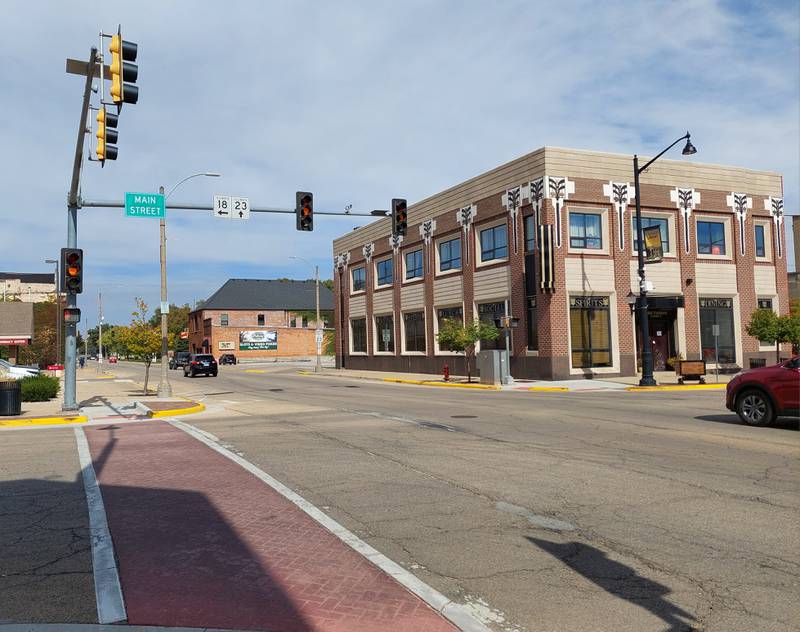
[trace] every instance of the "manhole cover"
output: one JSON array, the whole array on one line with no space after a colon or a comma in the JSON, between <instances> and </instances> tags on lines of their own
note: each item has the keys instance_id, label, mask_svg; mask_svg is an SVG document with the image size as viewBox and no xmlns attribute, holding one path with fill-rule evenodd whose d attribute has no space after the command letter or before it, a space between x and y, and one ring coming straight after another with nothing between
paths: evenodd
<instances>
[{"instance_id":1,"label":"manhole cover","mask_svg":"<svg viewBox=\"0 0 800 632\"><path fill-rule=\"evenodd\" d=\"M475 415L452 415L449 417L456 419L466 419L477 418L477 416Z\"/></svg>"}]
</instances>

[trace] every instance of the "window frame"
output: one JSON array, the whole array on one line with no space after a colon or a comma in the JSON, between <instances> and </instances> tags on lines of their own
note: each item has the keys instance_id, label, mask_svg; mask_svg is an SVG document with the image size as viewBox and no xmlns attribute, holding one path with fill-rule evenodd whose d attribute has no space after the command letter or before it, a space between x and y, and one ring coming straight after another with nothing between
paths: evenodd
<instances>
[{"instance_id":1,"label":"window frame","mask_svg":"<svg viewBox=\"0 0 800 632\"><path fill-rule=\"evenodd\" d=\"M754 219L753 232L753 247L755 260L761 262L772 262L772 235L771 231L772 227L770 219L759 218ZM756 242L755 235L756 227L762 227L764 236L764 256L758 256L756 248Z\"/></svg>"},{"instance_id":2,"label":"window frame","mask_svg":"<svg viewBox=\"0 0 800 632\"><path fill-rule=\"evenodd\" d=\"M497 298L495 299L482 299L474 302L474 316L479 322L481 319L481 312L480 307L483 305L502 305L502 312L492 312L495 316L500 315L505 317L508 307L506 298ZM493 350L505 351L505 340L502 330L500 335L492 341L486 341L491 343L491 347L486 349L483 339L479 340L476 347L476 351ZM493 317L491 321L485 319L482 321L494 325L495 318ZM513 336L509 341L511 344L511 353L513 356Z\"/></svg>"},{"instance_id":3,"label":"window frame","mask_svg":"<svg viewBox=\"0 0 800 632\"><path fill-rule=\"evenodd\" d=\"M536 217L535 214L530 214L523 217L523 230L524 252L531 253L536 250L537 231L535 221Z\"/></svg>"},{"instance_id":4,"label":"window frame","mask_svg":"<svg viewBox=\"0 0 800 632\"><path fill-rule=\"evenodd\" d=\"M653 220L666 221L667 245L669 246L663 250L663 257L675 257L675 250L674 215L665 213L642 212L642 220ZM636 231L636 216L634 212L631 217L630 225L631 231L630 243L632 244L632 253L638 256L638 247ZM663 234L662 236L662 245L663 243Z\"/></svg>"},{"instance_id":5,"label":"window frame","mask_svg":"<svg viewBox=\"0 0 800 632\"><path fill-rule=\"evenodd\" d=\"M393 286L395 278L394 271L394 257L391 255L380 259L376 259L374 264L375 276L375 288L385 288ZM389 263L391 270L391 281L387 283L380 283L380 277L379 266Z\"/></svg>"},{"instance_id":6,"label":"window frame","mask_svg":"<svg viewBox=\"0 0 800 632\"><path fill-rule=\"evenodd\" d=\"M464 302L456 304L447 304L434 306L432 315L433 321L434 337L433 342L435 355L450 356L457 356L461 353L446 349L442 349L438 340L439 326L439 314L440 310L444 310L461 309L461 323L464 324Z\"/></svg>"},{"instance_id":7,"label":"window frame","mask_svg":"<svg viewBox=\"0 0 800 632\"><path fill-rule=\"evenodd\" d=\"M379 355L392 356L396 355L396 351L397 347L396 343L395 330L394 313L387 313L375 314L372 319L373 327L373 355ZM378 319L383 319L385 318L390 318L392 323L390 330L391 332L391 343L392 349L389 351L384 351L380 350L383 343L378 327Z\"/></svg>"},{"instance_id":8,"label":"window frame","mask_svg":"<svg viewBox=\"0 0 800 632\"><path fill-rule=\"evenodd\" d=\"M351 268L350 275L350 283L351 295L363 293L366 291L366 265L359 265ZM359 271L363 271L363 281L361 289L356 289L355 273Z\"/></svg>"},{"instance_id":9,"label":"window frame","mask_svg":"<svg viewBox=\"0 0 800 632\"><path fill-rule=\"evenodd\" d=\"M477 267L502 263L509 261L509 234L507 222L504 218L502 221L487 224L474 228L474 238L476 241L476 249ZM485 259L482 244L482 235L486 232L491 231L495 231L500 228L504 228L506 240L505 249L506 253L504 257L495 257L491 259ZM493 246L492 250L498 250L497 246Z\"/></svg>"},{"instance_id":10,"label":"window frame","mask_svg":"<svg viewBox=\"0 0 800 632\"><path fill-rule=\"evenodd\" d=\"M413 283L423 281L425 273L424 256L424 250L420 244L420 247L413 249L408 249L402 253L403 259L403 283ZM419 269L419 275L409 277L408 258L411 255L419 255L419 268L414 267L415 270Z\"/></svg>"},{"instance_id":11,"label":"window frame","mask_svg":"<svg viewBox=\"0 0 800 632\"><path fill-rule=\"evenodd\" d=\"M734 241L732 235L732 216L696 214L695 219L694 235L695 239L695 256L699 259L724 260L731 260L733 255L734 245ZM699 236L700 224L722 224L725 252L716 254L700 252L701 244ZM713 241L711 247L713 250Z\"/></svg>"},{"instance_id":12,"label":"window frame","mask_svg":"<svg viewBox=\"0 0 800 632\"><path fill-rule=\"evenodd\" d=\"M366 316L361 316L349 319L349 328L350 326L349 335L349 355L360 355L364 356L368 355L368 345L367 324L367 320ZM354 343L355 342L355 338L353 325L354 321L363 321L364 325L364 351L356 351Z\"/></svg>"},{"instance_id":13,"label":"window frame","mask_svg":"<svg viewBox=\"0 0 800 632\"><path fill-rule=\"evenodd\" d=\"M613 322L614 314L612 310L613 304L613 296L605 294L600 295L582 294L570 294L567 301L569 336L569 356L570 368L579 372L614 369L615 363L614 343L615 343ZM603 312L607 313L608 335L609 348L605 349L600 347L596 348L592 345L591 336L591 326L589 330L589 345L588 352L590 359L590 366L575 366L573 357L575 353L587 353L586 348L575 349L575 342L572 332L572 310L578 311ZM600 307L590 306L572 307L572 299L605 299L607 305ZM592 359L595 352L608 352L608 364L594 364Z\"/></svg>"},{"instance_id":14,"label":"window frame","mask_svg":"<svg viewBox=\"0 0 800 632\"><path fill-rule=\"evenodd\" d=\"M220 326L227 327L229 326L229 314L227 313L221 313L220 316Z\"/></svg>"},{"instance_id":15,"label":"window frame","mask_svg":"<svg viewBox=\"0 0 800 632\"><path fill-rule=\"evenodd\" d=\"M574 210L570 209L568 213L568 230L569 250L589 251L594 253L602 252L604 248L603 221L602 214L598 212L592 212L581 210ZM588 237L586 234L586 217L592 217L597 219L599 236L597 237ZM582 221L583 236L573 236L572 232L573 226L573 218L581 217ZM587 245L587 240L593 240L598 239L600 244L596 247ZM583 240L584 245L573 245L573 239L578 240Z\"/></svg>"},{"instance_id":16,"label":"window frame","mask_svg":"<svg viewBox=\"0 0 800 632\"><path fill-rule=\"evenodd\" d=\"M416 355L423 356L427 355L428 344L427 335L427 330L426 309L413 309L401 313L402 354L403 355ZM422 334L423 348L421 351L417 349L408 350L408 334L406 326L406 316L412 314L422 314ZM416 340L420 336L415 336Z\"/></svg>"},{"instance_id":17,"label":"window frame","mask_svg":"<svg viewBox=\"0 0 800 632\"><path fill-rule=\"evenodd\" d=\"M266 326L266 323L265 314L261 313L263 314L257 314L257 326L262 327Z\"/></svg>"},{"instance_id":18,"label":"window frame","mask_svg":"<svg viewBox=\"0 0 800 632\"><path fill-rule=\"evenodd\" d=\"M730 296L697 296L699 333L700 337L701 357L706 360L706 355L703 349L713 349L713 341L704 340L703 331L703 314L704 310L729 310L731 321L732 345L729 346L732 350L732 360L728 362L723 361L719 364L737 364L739 355L739 339L737 339L737 319L736 314L737 306L734 298ZM722 300L731 302L729 307L702 307L700 302L709 300ZM705 361L709 365L714 365L715 358L712 356ZM728 348L728 344L723 347ZM708 346L703 343L709 343ZM714 324L720 324L716 322Z\"/></svg>"},{"instance_id":19,"label":"window frame","mask_svg":"<svg viewBox=\"0 0 800 632\"><path fill-rule=\"evenodd\" d=\"M436 240L435 245L436 267L436 276L441 276L460 273L463 269L463 241L460 233L454 236L450 235ZM452 267L446 270L442 270L441 246L455 241L458 241L459 253L458 259L459 263L457 268ZM448 261L453 261L452 254L451 257Z\"/></svg>"}]
</instances>

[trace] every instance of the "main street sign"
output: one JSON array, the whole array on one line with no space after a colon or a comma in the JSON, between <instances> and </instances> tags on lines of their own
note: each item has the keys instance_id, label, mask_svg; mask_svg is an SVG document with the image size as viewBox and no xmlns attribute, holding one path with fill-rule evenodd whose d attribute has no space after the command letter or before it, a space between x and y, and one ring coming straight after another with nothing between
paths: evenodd
<instances>
[{"instance_id":1,"label":"main street sign","mask_svg":"<svg viewBox=\"0 0 800 632\"><path fill-rule=\"evenodd\" d=\"M147 217L165 219L165 196L162 194L125 192L125 215L128 217Z\"/></svg>"}]
</instances>

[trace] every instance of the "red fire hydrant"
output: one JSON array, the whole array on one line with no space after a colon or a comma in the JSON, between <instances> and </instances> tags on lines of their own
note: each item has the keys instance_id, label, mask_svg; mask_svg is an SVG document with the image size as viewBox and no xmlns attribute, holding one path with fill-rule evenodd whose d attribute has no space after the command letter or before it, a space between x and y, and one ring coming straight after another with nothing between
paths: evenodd
<instances>
[{"instance_id":1,"label":"red fire hydrant","mask_svg":"<svg viewBox=\"0 0 800 632\"><path fill-rule=\"evenodd\" d=\"M449 367L446 363L443 368L444 376L443 374L444 381L449 381L450 374Z\"/></svg>"}]
</instances>

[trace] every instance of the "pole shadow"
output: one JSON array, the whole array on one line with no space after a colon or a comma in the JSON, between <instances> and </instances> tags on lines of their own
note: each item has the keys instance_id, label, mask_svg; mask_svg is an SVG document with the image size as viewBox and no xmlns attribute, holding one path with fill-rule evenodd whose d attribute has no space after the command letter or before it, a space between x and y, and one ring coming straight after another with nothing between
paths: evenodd
<instances>
[{"instance_id":1,"label":"pole shadow","mask_svg":"<svg viewBox=\"0 0 800 632\"><path fill-rule=\"evenodd\" d=\"M605 552L584 543L574 542L558 543L529 536L525 536L527 540L563 563L610 594L630 602L647 610L664 621L669 627L663 632L691 632L695 629L690 622L697 621L693 615L666 600L671 591L669 587L642 576L635 569L608 558Z\"/></svg>"}]
</instances>

